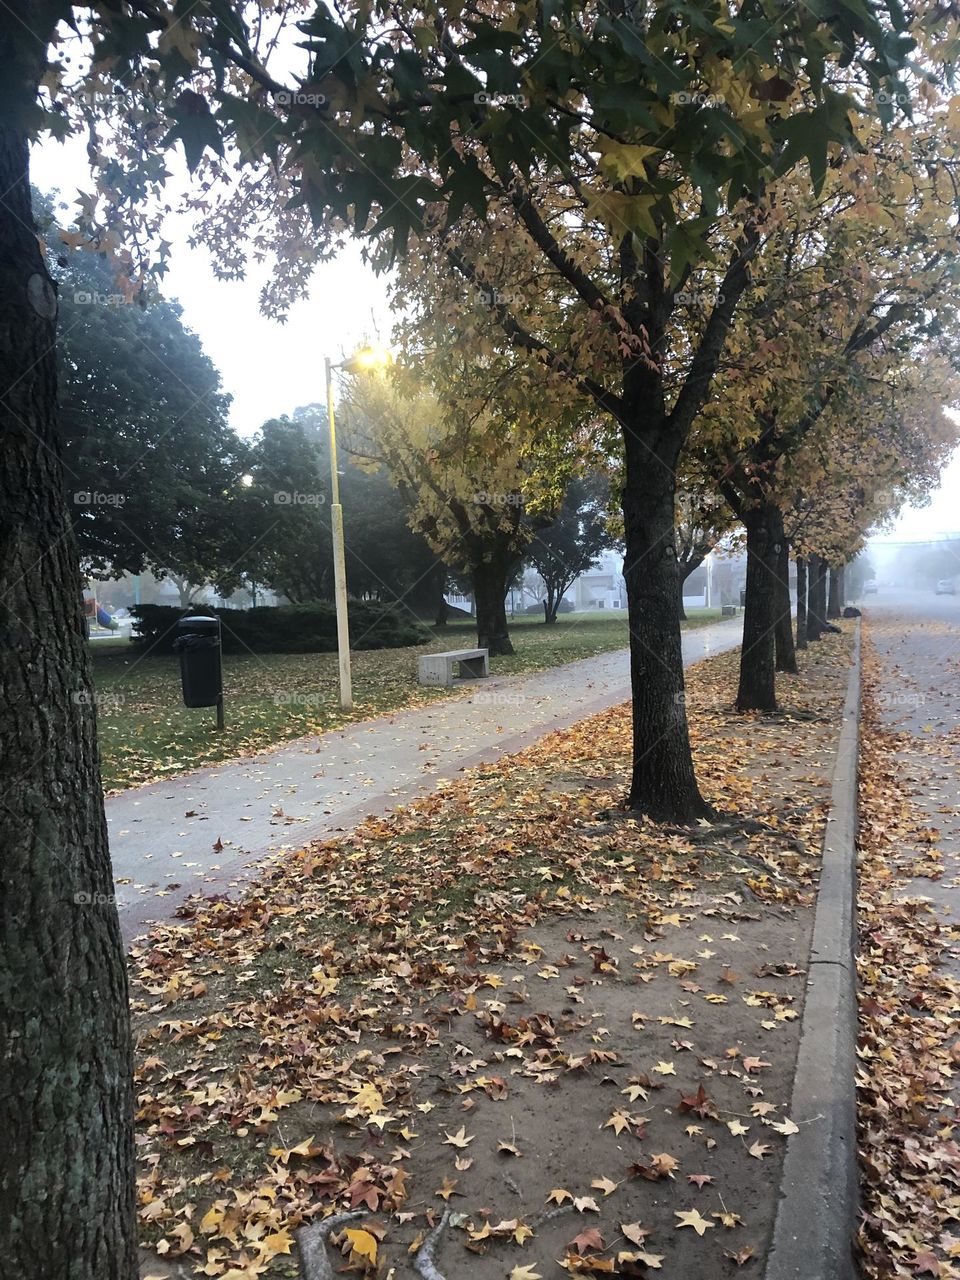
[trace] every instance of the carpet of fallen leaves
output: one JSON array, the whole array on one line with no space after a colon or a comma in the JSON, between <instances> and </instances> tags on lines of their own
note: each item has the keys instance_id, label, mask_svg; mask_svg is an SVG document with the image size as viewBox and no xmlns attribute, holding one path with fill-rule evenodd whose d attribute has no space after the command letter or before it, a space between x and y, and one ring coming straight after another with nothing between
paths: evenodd
<instances>
[{"instance_id":1,"label":"carpet of fallen leaves","mask_svg":"<svg viewBox=\"0 0 960 1280\"><path fill-rule=\"evenodd\" d=\"M721 820L690 832L631 819L618 807L629 774L629 709L608 711L442 787L434 796L287 857L237 899L192 900L181 909L182 924L160 928L133 951L132 978L138 1050L139 1210L148 1256L144 1275L210 1276L230 1280L297 1275L295 1232L336 1214L338 1227L324 1246L340 1269L361 1276L536 1277L671 1274L710 1278L761 1264L772 1224L783 1151L793 1131L789 1105L820 846L849 661L849 634L812 646L800 678L782 678L780 716L743 718L732 713L737 655L712 658L690 672L688 698L699 777Z\"/></svg>"},{"instance_id":2,"label":"carpet of fallen leaves","mask_svg":"<svg viewBox=\"0 0 960 1280\"><path fill-rule=\"evenodd\" d=\"M864 662L860 779L860 1045L859 1096L863 1215L860 1237L865 1275L879 1279L914 1276L960 1278L960 1149L955 1137L958 1119L957 1076L960 1063L960 993L956 957L960 928L946 920L921 883L939 881L945 870L939 832L915 798L919 787L936 796L937 778L956 776L956 730L928 735L904 732L884 722L880 709L889 703L894 678L907 689L921 687L908 671L882 666L868 643ZM924 757L933 769L924 777ZM937 624L927 624L924 629L929 636Z\"/></svg>"}]
</instances>

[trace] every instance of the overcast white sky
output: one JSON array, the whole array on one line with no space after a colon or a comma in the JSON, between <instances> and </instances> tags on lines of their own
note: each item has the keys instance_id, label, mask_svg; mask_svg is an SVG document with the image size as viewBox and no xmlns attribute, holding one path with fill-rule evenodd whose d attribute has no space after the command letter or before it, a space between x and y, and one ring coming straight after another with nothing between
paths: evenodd
<instances>
[{"instance_id":1,"label":"overcast white sky","mask_svg":"<svg viewBox=\"0 0 960 1280\"><path fill-rule=\"evenodd\" d=\"M255 275L238 284L215 280L205 250L188 248L189 224L177 216L164 229L173 246L171 269L164 283L164 293L182 303L185 318L220 371L225 388L232 396L231 422L241 434L250 434L268 418L291 412L296 406L324 399L323 356L342 358L376 333L386 341L391 327L384 282L362 263L358 249L352 247L335 262L316 269L308 298L292 307L285 325L262 316L258 304L260 281ZM886 538L915 539L960 529L960 453L955 454L928 506L905 509ZM72 203L78 189L89 189L91 184L81 139L63 143L49 141L33 150L31 165L34 184L44 191L58 190L62 198Z\"/></svg>"}]
</instances>

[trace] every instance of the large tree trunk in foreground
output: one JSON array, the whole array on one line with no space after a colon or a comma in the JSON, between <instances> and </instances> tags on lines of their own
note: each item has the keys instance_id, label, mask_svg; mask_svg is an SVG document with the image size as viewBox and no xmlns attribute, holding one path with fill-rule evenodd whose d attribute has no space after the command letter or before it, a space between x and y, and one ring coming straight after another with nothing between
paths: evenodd
<instances>
[{"instance_id":1,"label":"large tree trunk in foreground","mask_svg":"<svg viewBox=\"0 0 960 1280\"><path fill-rule=\"evenodd\" d=\"M789 544L783 532L782 518L781 517L780 536L780 548L777 575L775 613L775 661L776 671L788 674L798 674L798 670L792 625L791 602L789 587L789 575L790 559Z\"/></svg>"},{"instance_id":2,"label":"large tree trunk in foreground","mask_svg":"<svg viewBox=\"0 0 960 1280\"><path fill-rule=\"evenodd\" d=\"M829 572L829 592L826 613L827 619L832 620L840 619L842 610L840 582L841 569L831 565Z\"/></svg>"},{"instance_id":3,"label":"large tree trunk in foreground","mask_svg":"<svg viewBox=\"0 0 960 1280\"><path fill-rule=\"evenodd\" d=\"M784 539L782 515L776 505L762 500L745 511L744 519L747 535L747 565L744 619L737 706L739 711L756 710L771 712L777 710L775 680L775 626L781 546Z\"/></svg>"},{"instance_id":4,"label":"large tree trunk in foreground","mask_svg":"<svg viewBox=\"0 0 960 1280\"><path fill-rule=\"evenodd\" d=\"M3 883L0 922L0 1253L3 1274L17 1280L133 1280L137 1273L132 1132L132 1077L125 969L112 878L97 757L94 712L80 601L78 561L67 510L56 436L55 290L48 276L33 228L26 139L8 126L0 129L0 739L0 845ZM24 60L11 67L12 16L0 25L0 75L11 94L24 85ZM28 27L32 16L28 5L21 22Z\"/></svg>"},{"instance_id":5,"label":"large tree trunk in foreground","mask_svg":"<svg viewBox=\"0 0 960 1280\"><path fill-rule=\"evenodd\" d=\"M681 622L687 620L683 599L686 576L681 567L678 571L679 586L678 584L678 618Z\"/></svg>"},{"instance_id":6,"label":"large tree trunk in foreground","mask_svg":"<svg viewBox=\"0 0 960 1280\"><path fill-rule=\"evenodd\" d=\"M491 656L513 654L514 650L509 636L505 602L508 580L513 563L505 559L497 557L474 565L471 574L476 613L478 647L488 649Z\"/></svg>"},{"instance_id":7,"label":"large tree trunk in foreground","mask_svg":"<svg viewBox=\"0 0 960 1280\"><path fill-rule=\"evenodd\" d=\"M807 600L808 584L807 562L805 558L798 556L796 560L797 590L796 645L797 650L805 650L807 646Z\"/></svg>"},{"instance_id":8,"label":"large tree trunk in foreground","mask_svg":"<svg viewBox=\"0 0 960 1280\"><path fill-rule=\"evenodd\" d=\"M625 460L623 502L625 529L624 577L627 591L630 638L633 732L633 765L629 805L655 819L675 823L690 823L713 813L699 793L693 766L686 717L679 609L678 569L674 538L675 467L679 444L661 418L660 429L640 432L624 428Z\"/></svg>"},{"instance_id":9,"label":"large tree trunk in foreground","mask_svg":"<svg viewBox=\"0 0 960 1280\"><path fill-rule=\"evenodd\" d=\"M808 640L819 640L827 628L826 613L826 579L827 567L825 561L818 555L811 555L809 561L809 572L807 628Z\"/></svg>"}]
</instances>

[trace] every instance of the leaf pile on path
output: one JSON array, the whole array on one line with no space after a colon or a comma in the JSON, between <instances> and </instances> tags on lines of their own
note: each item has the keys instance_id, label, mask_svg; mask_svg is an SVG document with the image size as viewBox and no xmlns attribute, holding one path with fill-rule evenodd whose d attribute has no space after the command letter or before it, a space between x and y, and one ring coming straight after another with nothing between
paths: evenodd
<instances>
[{"instance_id":1,"label":"leaf pile on path","mask_svg":"<svg viewBox=\"0 0 960 1280\"><path fill-rule=\"evenodd\" d=\"M940 765L936 772L956 768L955 745L948 736L921 737L886 727L879 716L884 696L879 663L866 645L860 767L860 949L858 965L860 991L859 1104L863 1200L860 1238L865 1274L878 1280L901 1276L960 1278L960 1146L956 1139L958 1066L960 1062L960 984L944 966L960 940L960 928L944 920L914 882L917 876L937 881L944 870L935 832L919 807L910 798L918 754Z\"/></svg>"},{"instance_id":2,"label":"leaf pile on path","mask_svg":"<svg viewBox=\"0 0 960 1280\"><path fill-rule=\"evenodd\" d=\"M822 641L802 678L782 681L783 714L766 718L733 715L736 655L711 659L691 672L688 693L699 775L721 817L717 824L684 831L633 819L619 808L629 773L630 708L608 711L461 778L414 805L363 824L354 834L288 854L239 898L192 900L182 910L183 925L160 928L134 952L141 1222L157 1258L225 1280L296 1275L295 1232L332 1214L355 1213L324 1245L349 1273L372 1276L420 1274L427 1247L452 1258L445 1274L523 1280L539 1275L643 1275L674 1266L707 1278L756 1263L766 1248L784 1145L796 1130L788 1111L816 872L849 656L848 636Z\"/></svg>"}]
</instances>

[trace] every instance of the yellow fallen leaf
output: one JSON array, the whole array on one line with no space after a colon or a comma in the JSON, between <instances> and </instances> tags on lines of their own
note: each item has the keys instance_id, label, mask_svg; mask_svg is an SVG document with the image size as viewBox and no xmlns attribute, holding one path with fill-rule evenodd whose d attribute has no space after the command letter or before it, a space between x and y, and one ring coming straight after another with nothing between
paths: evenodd
<instances>
[{"instance_id":1,"label":"yellow fallen leaf","mask_svg":"<svg viewBox=\"0 0 960 1280\"><path fill-rule=\"evenodd\" d=\"M343 1232L350 1246L351 1258L355 1256L359 1259L375 1264L377 1259L377 1240L370 1232L358 1228L348 1228Z\"/></svg>"}]
</instances>

